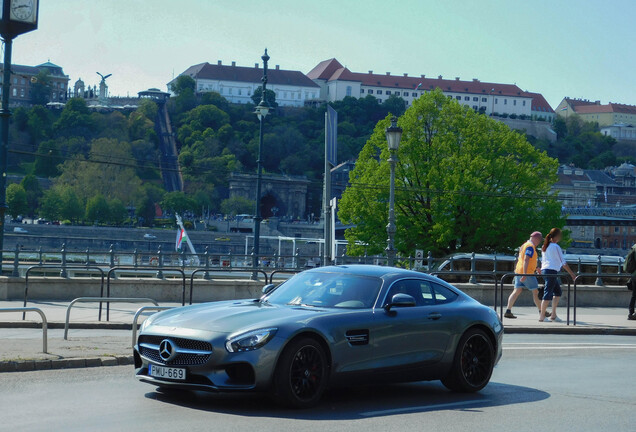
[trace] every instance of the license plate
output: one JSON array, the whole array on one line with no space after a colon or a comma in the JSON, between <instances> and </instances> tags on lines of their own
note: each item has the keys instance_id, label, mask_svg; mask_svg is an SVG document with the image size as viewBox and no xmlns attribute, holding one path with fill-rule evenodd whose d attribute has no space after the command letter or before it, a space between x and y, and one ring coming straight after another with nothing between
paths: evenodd
<instances>
[{"instance_id":1,"label":"license plate","mask_svg":"<svg viewBox=\"0 0 636 432\"><path fill-rule=\"evenodd\" d=\"M149 367L149 375L153 377L165 379L180 380L182 381L186 379L186 370L182 368L174 368L159 366L151 364Z\"/></svg>"}]
</instances>

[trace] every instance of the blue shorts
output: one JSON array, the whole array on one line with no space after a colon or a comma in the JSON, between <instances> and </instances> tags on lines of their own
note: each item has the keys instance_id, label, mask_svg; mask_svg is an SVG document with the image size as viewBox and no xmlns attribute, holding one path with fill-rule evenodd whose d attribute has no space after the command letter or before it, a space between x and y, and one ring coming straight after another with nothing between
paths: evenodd
<instances>
[{"instance_id":1,"label":"blue shorts","mask_svg":"<svg viewBox=\"0 0 636 432\"><path fill-rule=\"evenodd\" d=\"M547 269L542 271L545 276L545 285L543 299L548 301L552 300L554 296L561 297L562 295L562 291L559 277L557 276L558 272L554 270ZM549 276L553 274L555 276Z\"/></svg>"},{"instance_id":2,"label":"blue shorts","mask_svg":"<svg viewBox=\"0 0 636 432\"><path fill-rule=\"evenodd\" d=\"M526 276L526 277L525 281L521 282L521 276L516 276L514 282L515 289L516 288L525 288L529 290L534 290L538 289L538 282L536 277L532 276Z\"/></svg>"}]
</instances>

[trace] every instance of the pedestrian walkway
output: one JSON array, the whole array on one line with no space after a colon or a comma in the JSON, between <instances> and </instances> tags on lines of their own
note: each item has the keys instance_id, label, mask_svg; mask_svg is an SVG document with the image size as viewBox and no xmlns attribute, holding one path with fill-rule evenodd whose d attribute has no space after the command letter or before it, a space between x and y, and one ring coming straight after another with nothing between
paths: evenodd
<instances>
[{"instance_id":1,"label":"pedestrian walkway","mask_svg":"<svg viewBox=\"0 0 636 432\"><path fill-rule=\"evenodd\" d=\"M47 354L42 352L42 334L39 314L27 313L26 320L22 321L22 313L0 313L0 339L2 343L0 353L0 372L58 368L101 366L132 363L132 342L131 325L135 312L145 304L112 303L110 309L110 320L106 322L106 304L103 305L102 320L98 320L99 303L78 303L71 309L68 341L63 338L66 313L69 302L52 302L32 301L27 306L40 308L46 315L49 322ZM564 322L538 322L538 314L533 307L518 307L513 310L518 319L504 319L505 333L615 334L636 335L636 321L627 321L627 308L577 308L577 325L566 325L566 308L559 308L559 314ZM23 302L16 301L0 302L0 308L21 307ZM180 307L180 303L167 303L160 306Z\"/></svg>"}]
</instances>

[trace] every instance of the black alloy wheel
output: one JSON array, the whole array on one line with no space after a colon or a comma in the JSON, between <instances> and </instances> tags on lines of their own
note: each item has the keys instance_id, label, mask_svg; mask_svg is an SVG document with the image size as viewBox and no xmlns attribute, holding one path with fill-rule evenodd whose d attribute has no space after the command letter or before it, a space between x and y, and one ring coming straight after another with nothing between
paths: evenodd
<instances>
[{"instance_id":1,"label":"black alloy wheel","mask_svg":"<svg viewBox=\"0 0 636 432\"><path fill-rule=\"evenodd\" d=\"M490 380L494 366L495 360L495 352L492 341L485 332L479 329L469 329L462 337L458 345L453 365L448 376L442 379L442 383L451 390L459 392L475 392L484 388Z\"/></svg>"},{"instance_id":2,"label":"black alloy wheel","mask_svg":"<svg viewBox=\"0 0 636 432\"><path fill-rule=\"evenodd\" d=\"M274 379L277 394L284 404L299 408L305 408L315 405L323 394L326 387L328 370L327 359L323 348L317 341L311 338L304 338L297 341L293 341L284 351L279 362Z\"/></svg>"}]
</instances>

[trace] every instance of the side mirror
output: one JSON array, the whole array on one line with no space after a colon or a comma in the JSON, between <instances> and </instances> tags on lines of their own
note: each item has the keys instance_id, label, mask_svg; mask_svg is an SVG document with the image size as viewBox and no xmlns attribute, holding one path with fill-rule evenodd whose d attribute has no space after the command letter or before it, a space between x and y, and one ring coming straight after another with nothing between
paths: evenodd
<instances>
[{"instance_id":1,"label":"side mirror","mask_svg":"<svg viewBox=\"0 0 636 432\"><path fill-rule=\"evenodd\" d=\"M274 284L266 284L262 289L262 294L265 295L266 295L272 291L277 286Z\"/></svg>"},{"instance_id":2,"label":"side mirror","mask_svg":"<svg viewBox=\"0 0 636 432\"><path fill-rule=\"evenodd\" d=\"M412 307L416 306L416 302L414 298L407 294L399 293L394 295L391 299L390 303L384 306L384 309L388 312L394 307Z\"/></svg>"}]
</instances>

